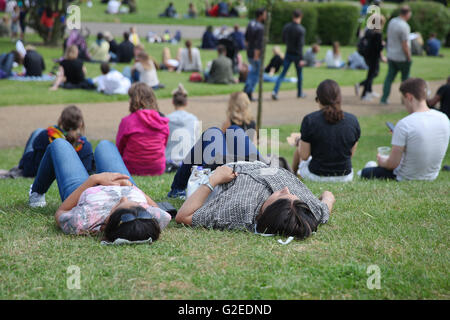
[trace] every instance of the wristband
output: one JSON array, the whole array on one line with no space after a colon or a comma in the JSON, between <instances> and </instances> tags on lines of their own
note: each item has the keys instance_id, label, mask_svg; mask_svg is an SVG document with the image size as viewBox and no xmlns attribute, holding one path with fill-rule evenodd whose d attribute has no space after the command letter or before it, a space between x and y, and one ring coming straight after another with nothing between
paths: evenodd
<instances>
[{"instance_id":1,"label":"wristband","mask_svg":"<svg viewBox=\"0 0 450 320\"><path fill-rule=\"evenodd\" d=\"M208 187L211 191L214 191L214 189L210 183L209 180L208 182L203 184L204 185Z\"/></svg>"}]
</instances>

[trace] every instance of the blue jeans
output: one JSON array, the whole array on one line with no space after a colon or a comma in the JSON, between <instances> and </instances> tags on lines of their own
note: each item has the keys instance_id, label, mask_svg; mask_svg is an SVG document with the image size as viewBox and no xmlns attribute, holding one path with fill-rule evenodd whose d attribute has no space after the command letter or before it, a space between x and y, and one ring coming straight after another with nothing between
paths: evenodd
<instances>
[{"instance_id":1,"label":"blue jeans","mask_svg":"<svg viewBox=\"0 0 450 320\"><path fill-rule=\"evenodd\" d=\"M301 58L302 57L294 55L286 54L284 59L283 62L283 68L282 72L278 78L273 91L276 94L278 94L279 89L283 80L284 79L291 64L293 62L296 68L298 81L297 82L297 97L301 97L302 95L302 67L298 66Z\"/></svg>"},{"instance_id":2,"label":"blue jeans","mask_svg":"<svg viewBox=\"0 0 450 320\"><path fill-rule=\"evenodd\" d=\"M385 179L394 180L396 179L396 175L394 175L393 170L389 170L381 167L371 167L369 168L364 168L361 173L361 178L370 179Z\"/></svg>"},{"instance_id":3,"label":"blue jeans","mask_svg":"<svg viewBox=\"0 0 450 320\"><path fill-rule=\"evenodd\" d=\"M181 166L177 171L172 184L171 189L183 190L186 189L193 165L198 165L207 166L213 169L224 163L239 161L250 161L259 160L260 156L256 146L252 142L249 137L241 127L232 124L227 130L225 134L219 128L213 127L206 130L191 150L187 155Z\"/></svg>"},{"instance_id":4,"label":"blue jeans","mask_svg":"<svg viewBox=\"0 0 450 320\"><path fill-rule=\"evenodd\" d=\"M33 183L32 191L41 194L45 194L48 190L56 178L61 199L63 201L88 179L89 175L78 156L72 145L64 139L55 139L47 148L39 167L37 175ZM103 140L98 145L94 153L94 157L96 162L96 173L109 172L116 172L128 175L132 183L135 184L121 157L117 148L111 141Z\"/></svg>"},{"instance_id":5,"label":"blue jeans","mask_svg":"<svg viewBox=\"0 0 450 320\"><path fill-rule=\"evenodd\" d=\"M252 93L254 90L254 88L258 82L259 78L259 71L261 63L261 61L248 58L249 62L251 66L251 68L248 74L244 89L244 92L248 93Z\"/></svg>"}]
</instances>

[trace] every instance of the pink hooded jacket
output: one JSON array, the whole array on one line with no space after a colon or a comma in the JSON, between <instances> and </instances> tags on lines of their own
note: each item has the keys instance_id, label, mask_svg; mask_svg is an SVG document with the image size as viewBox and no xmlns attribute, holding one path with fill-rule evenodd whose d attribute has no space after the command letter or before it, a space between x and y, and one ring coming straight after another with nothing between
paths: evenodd
<instances>
[{"instance_id":1,"label":"pink hooded jacket","mask_svg":"<svg viewBox=\"0 0 450 320\"><path fill-rule=\"evenodd\" d=\"M169 119L161 116L157 110L141 109L123 118L120 124L116 139L116 144L126 166L132 175L160 175L164 173L165 169L165 149L168 141L169 131Z\"/></svg>"}]
</instances>

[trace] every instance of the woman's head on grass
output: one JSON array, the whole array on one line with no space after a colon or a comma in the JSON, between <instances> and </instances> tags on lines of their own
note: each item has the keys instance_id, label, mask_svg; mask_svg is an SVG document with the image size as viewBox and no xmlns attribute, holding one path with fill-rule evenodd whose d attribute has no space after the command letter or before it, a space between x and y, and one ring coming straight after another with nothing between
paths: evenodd
<instances>
[{"instance_id":1,"label":"woman's head on grass","mask_svg":"<svg viewBox=\"0 0 450 320\"><path fill-rule=\"evenodd\" d=\"M276 234L286 236L292 236L299 239L304 239L310 236L312 232L316 231L318 226L318 222L306 204L301 201L296 195L291 194L287 187L284 189L274 192L265 202L261 208L261 213L257 219L257 231L263 233Z\"/></svg>"},{"instance_id":2,"label":"woman's head on grass","mask_svg":"<svg viewBox=\"0 0 450 320\"><path fill-rule=\"evenodd\" d=\"M150 238L154 241L158 240L161 230L159 224L153 216L141 206L137 202L129 201L126 197L122 197L118 204L112 208L110 215L106 220L103 228L104 236L107 241L113 242L118 238L124 239L132 241L146 240Z\"/></svg>"}]
</instances>

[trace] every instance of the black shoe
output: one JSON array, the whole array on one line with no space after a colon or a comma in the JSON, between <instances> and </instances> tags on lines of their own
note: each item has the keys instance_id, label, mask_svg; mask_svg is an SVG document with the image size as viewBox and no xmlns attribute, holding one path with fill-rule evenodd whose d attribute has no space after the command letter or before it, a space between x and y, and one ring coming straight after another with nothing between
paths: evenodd
<instances>
[{"instance_id":1,"label":"black shoe","mask_svg":"<svg viewBox=\"0 0 450 320\"><path fill-rule=\"evenodd\" d=\"M252 96L252 92L246 92L244 91L247 95L249 99L251 102L255 101Z\"/></svg>"},{"instance_id":2,"label":"black shoe","mask_svg":"<svg viewBox=\"0 0 450 320\"><path fill-rule=\"evenodd\" d=\"M278 97L276 93L272 92L271 96L272 98L272 100L278 100Z\"/></svg>"},{"instance_id":3,"label":"black shoe","mask_svg":"<svg viewBox=\"0 0 450 320\"><path fill-rule=\"evenodd\" d=\"M444 171L450 171L450 166L448 165L444 165L442 169Z\"/></svg>"}]
</instances>

